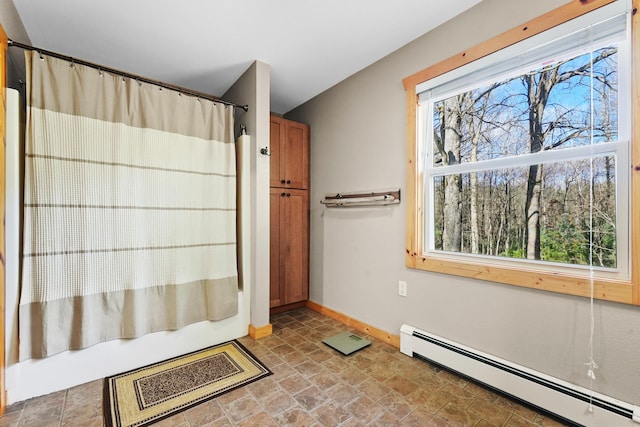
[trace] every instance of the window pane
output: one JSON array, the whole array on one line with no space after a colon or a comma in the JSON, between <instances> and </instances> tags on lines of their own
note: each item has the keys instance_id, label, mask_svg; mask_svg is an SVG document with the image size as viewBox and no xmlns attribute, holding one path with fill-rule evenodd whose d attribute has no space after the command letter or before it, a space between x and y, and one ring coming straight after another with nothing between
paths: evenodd
<instances>
[{"instance_id":1,"label":"window pane","mask_svg":"<svg viewBox=\"0 0 640 427\"><path fill-rule=\"evenodd\" d=\"M442 166L487 160L548 150L588 145L592 141L596 143L616 141L618 136L618 106L617 45L613 45L585 54L575 56L569 59L551 61L540 68L440 100L433 104L433 166Z\"/></svg>"},{"instance_id":2,"label":"window pane","mask_svg":"<svg viewBox=\"0 0 640 427\"><path fill-rule=\"evenodd\" d=\"M434 177L433 196L433 233L435 249L452 252L470 253L520 259L532 259L576 265L593 265L611 268L617 267L615 220L616 208L615 157L608 156L570 162L562 162L540 165ZM532 177L537 177L541 185L533 186ZM539 216L533 223L533 215ZM534 193L539 191L539 199Z\"/></svg>"}]
</instances>

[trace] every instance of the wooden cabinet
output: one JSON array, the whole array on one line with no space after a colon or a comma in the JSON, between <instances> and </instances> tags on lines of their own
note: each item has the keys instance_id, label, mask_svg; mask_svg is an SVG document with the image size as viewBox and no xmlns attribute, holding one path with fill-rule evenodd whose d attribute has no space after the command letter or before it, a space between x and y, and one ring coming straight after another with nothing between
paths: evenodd
<instances>
[{"instance_id":1,"label":"wooden cabinet","mask_svg":"<svg viewBox=\"0 0 640 427\"><path fill-rule=\"evenodd\" d=\"M309 129L307 125L272 116L271 120L270 143L271 152L270 195L270 307L274 312L296 307L308 299L309 245Z\"/></svg>"},{"instance_id":2,"label":"wooden cabinet","mask_svg":"<svg viewBox=\"0 0 640 427\"><path fill-rule=\"evenodd\" d=\"M272 116L270 123L270 148L271 152L270 169L270 186L303 189L309 189L309 126L304 124Z\"/></svg>"},{"instance_id":3,"label":"wooden cabinet","mask_svg":"<svg viewBox=\"0 0 640 427\"><path fill-rule=\"evenodd\" d=\"M270 231L271 235L270 254L270 307L278 307L307 300L308 296L309 212L309 204L308 191L304 190L277 188L273 187L271 191L270 198L271 222Z\"/></svg>"}]
</instances>

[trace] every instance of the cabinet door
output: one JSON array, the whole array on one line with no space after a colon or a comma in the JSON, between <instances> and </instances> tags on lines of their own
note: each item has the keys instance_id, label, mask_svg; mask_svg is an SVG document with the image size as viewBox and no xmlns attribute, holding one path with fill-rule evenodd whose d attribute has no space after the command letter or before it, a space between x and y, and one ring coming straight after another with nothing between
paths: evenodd
<instances>
[{"instance_id":1,"label":"cabinet door","mask_svg":"<svg viewBox=\"0 0 640 427\"><path fill-rule=\"evenodd\" d=\"M282 263L281 278L284 283L284 294L285 304L303 301L308 299L308 276L309 230L308 224L309 218L309 205L308 192L303 190L286 190L286 196L281 198L281 215L280 232L281 238L280 255Z\"/></svg>"},{"instance_id":2,"label":"cabinet door","mask_svg":"<svg viewBox=\"0 0 640 427\"><path fill-rule=\"evenodd\" d=\"M270 148L271 152L270 165L270 186L277 187L304 189L309 189L309 125L288 120L271 115L270 122Z\"/></svg>"},{"instance_id":3,"label":"cabinet door","mask_svg":"<svg viewBox=\"0 0 640 427\"><path fill-rule=\"evenodd\" d=\"M277 307L285 304L284 297L284 283L281 279L281 270L282 262L280 249L281 245L281 217L282 213L281 208L284 195L284 189L272 188L270 190L270 307Z\"/></svg>"},{"instance_id":4,"label":"cabinet door","mask_svg":"<svg viewBox=\"0 0 640 427\"><path fill-rule=\"evenodd\" d=\"M303 190L276 188L271 188L270 193L271 236L270 253L270 308L307 300L308 296L309 210L308 191Z\"/></svg>"},{"instance_id":5,"label":"cabinet door","mask_svg":"<svg viewBox=\"0 0 640 427\"><path fill-rule=\"evenodd\" d=\"M271 153L270 162L270 187L283 187L286 181L282 175L283 171L281 165L284 161L284 146L285 130L284 119L275 116L271 116L270 121L270 149Z\"/></svg>"},{"instance_id":6,"label":"cabinet door","mask_svg":"<svg viewBox=\"0 0 640 427\"><path fill-rule=\"evenodd\" d=\"M309 189L309 126L301 123L285 120L284 157L282 178L285 180L285 184L287 188Z\"/></svg>"}]
</instances>

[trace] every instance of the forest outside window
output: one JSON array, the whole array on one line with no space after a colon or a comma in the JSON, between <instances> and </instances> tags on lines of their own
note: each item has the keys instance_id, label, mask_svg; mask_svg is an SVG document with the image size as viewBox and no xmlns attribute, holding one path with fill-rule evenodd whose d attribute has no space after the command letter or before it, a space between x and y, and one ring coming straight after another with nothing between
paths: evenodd
<instances>
[{"instance_id":1,"label":"forest outside window","mask_svg":"<svg viewBox=\"0 0 640 427\"><path fill-rule=\"evenodd\" d=\"M410 266L423 269L583 295L593 279L599 284L597 297L630 302L634 299L631 258L632 156L631 44L630 17L622 1L618 1L458 68L414 85L419 102L415 112L416 166L409 179L417 184L414 224L406 232L414 251Z\"/></svg>"}]
</instances>

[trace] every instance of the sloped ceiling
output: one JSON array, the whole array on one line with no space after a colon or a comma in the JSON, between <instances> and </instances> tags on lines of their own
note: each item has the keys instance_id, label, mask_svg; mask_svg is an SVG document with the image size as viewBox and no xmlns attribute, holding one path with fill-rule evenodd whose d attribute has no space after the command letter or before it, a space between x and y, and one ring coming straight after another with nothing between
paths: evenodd
<instances>
[{"instance_id":1,"label":"sloped ceiling","mask_svg":"<svg viewBox=\"0 0 640 427\"><path fill-rule=\"evenodd\" d=\"M474 5L481 0L179 0L2 0L13 3L29 40L24 40L25 36L17 22L2 23L12 39L66 55L217 96L222 95L256 59L271 66L271 107L274 112L285 113Z\"/></svg>"}]
</instances>

